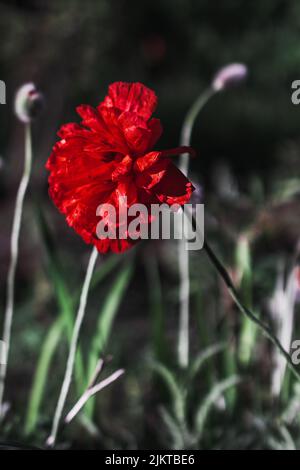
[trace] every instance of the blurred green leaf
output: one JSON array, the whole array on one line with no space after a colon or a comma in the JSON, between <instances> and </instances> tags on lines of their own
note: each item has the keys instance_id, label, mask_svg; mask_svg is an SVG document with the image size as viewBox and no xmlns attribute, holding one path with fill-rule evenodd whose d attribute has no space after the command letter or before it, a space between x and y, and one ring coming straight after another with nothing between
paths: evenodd
<instances>
[{"instance_id":1,"label":"blurred green leaf","mask_svg":"<svg viewBox=\"0 0 300 470\"><path fill-rule=\"evenodd\" d=\"M45 340L39 359L31 389L25 422L25 426L24 431L26 435L31 434L35 429L38 419L40 406L44 394L48 376L48 372L52 357L55 353L63 332L64 326L64 317L59 317L54 323L50 329Z\"/></svg>"},{"instance_id":2,"label":"blurred green leaf","mask_svg":"<svg viewBox=\"0 0 300 470\"><path fill-rule=\"evenodd\" d=\"M40 208L36 205L36 213L47 256L49 273L52 280L57 302L60 309L60 314L50 329L45 339L38 363L31 390L30 395L25 422L25 434L29 434L33 432L36 426L38 419L40 406L45 392L49 369L51 362L63 333L66 327L69 341L70 341L73 329L73 322L75 307L79 300L80 296L80 288L73 298L69 293L62 275L62 271L56 256L53 240L45 218ZM114 256L110 256L99 268L94 274L91 284L91 290L97 286L114 268L119 261L120 257ZM80 350L79 348L76 355L75 370L75 378L79 394L84 388L87 380L84 374L83 362Z\"/></svg>"},{"instance_id":3,"label":"blurred green leaf","mask_svg":"<svg viewBox=\"0 0 300 470\"><path fill-rule=\"evenodd\" d=\"M164 423L172 439L173 445L173 449L179 450L183 450L184 448L184 441L181 428L177 422L173 417L167 410L165 407L161 407L160 411Z\"/></svg>"},{"instance_id":4,"label":"blurred green leaf","mask_svg":"<svg viewBox=\"0 0 300 470\"><path fill-rule=\"evenodd\" d=\"M238 376L234 375L224 380L219 382L214 386L201 403L195 415L195 434L197 435L197 439L201 441L201 439L206 421L213 406L219 399L224 393L227 390L233 386L237 385L241 380Z\"/></svg>"},{"instance_id":5,"label":"blurred green leaf","mask_svg":"<svg viewBox=\"0 0 300 470\"><path fill-rule=\"evenodd\" d=\"M236 267L240 281L240 286L241 294L245 303L250 307L252 306L252 291L253 279L250 242L246 235L241 235L238 240L236 247ZM257 335L257 326L250 320L245 315L242 319L242 323L239 341L238 358L244 366L250 362Z\"/></svg>"},{"instance_id":6,"label":"blurred green leaf","mask_svg":"<svg viewBox=\"0 0 300 470\"><path fill-rule=\"evenodd\" d=\"M62 269L56 255L51 233L46 219L40 207L36 205L36 213L39 226L47 257L49 274L52 281L54 291L61 315L63 316L69 342L71 340L75 315L74 308L74 302L72 297L69 292L62 274ZM78 347L76 355L75 366L75 378L77 389L79 393L83 390L85 383L83 361L80 347Z\"/></svg>"},{"instance_id":7,"label":"blurred green leaf","mask_svg":"<svg viewBox=\"0 0 300 470\"><path fill-rule=\"evenodd\" d=\"M129 263L128 261L111 286L105 300L98 317L98 323L96 327L96 332L91 342L91 346L89 351L88 366L88 381L93 374L100 356L103 354L109 340L114 320L133 273L132 258ZM94 400L92 397L85 407L85 410L89 416L91 416L94 404Z\"/></svg>"},{"instance_id":8,"label":"blurred green leaf","mask_svg":"<svg viewBox=\"0 0 300 470\"><path fill-rule=\"evenodd\" d=\"M288 178L290 179L280 180L275 186L273 196L272 198L274 203L280 204L290 200L296 196L299 195L300 189L300 179L298 178Z\"/></svg>"},{"instance_id":9,"label":"blurred green leaf","mask_svg":"<svg viewBox=\"0 0 300 470\"><path fill-rule=\"evenodd\" d=\"M279 429L278 427L278 432L280 435L281 439L273 437L273 436L268 437L267 441L272 450L296 450L296 445L288 429L281 423Z\"/></svg>"},{"instance_id":10,"label":"blurred green leaf","mask_svg":"<svg viewBox=\"0 0 300 470\"><path fill-rule=\"evenodd\" d=\"M170 394L173 406L174 414L180 425L185 424L185 408L186 392L178 384L175 376L167 367L160 363L154 362L152 365L154 371L160 376L168 390Z\"/></svg>"},{"instance_id":11,"label":"blurred green leaf","mask_svg":"<svg viewBox=\"0 0 300 470\"><path fill-rule=\"evenodd\" d=\"M219 344L212 345L204 349L196 358L192 363L189 372L189 380L193 380L198 373L206 362L207 361L214 356L225 349L227 345L225 344L227 343L217 343Z\"/></svg>"}]
</instances>

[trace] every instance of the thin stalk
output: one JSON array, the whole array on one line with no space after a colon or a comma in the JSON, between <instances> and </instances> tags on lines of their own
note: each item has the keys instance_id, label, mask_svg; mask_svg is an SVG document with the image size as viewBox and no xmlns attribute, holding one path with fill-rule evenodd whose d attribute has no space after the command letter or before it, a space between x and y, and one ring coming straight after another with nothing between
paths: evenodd
<instances>
[{"instance_id":1,"label":"thin stalk","mask_svg":"<svg viewBox=\"0 0 300 470\"><path fill-rule=\"evenodd\" d=\"M281 343L275 335L269 325L266 324L259 318L247 307L243 304L230 276L223 264L219 259L210 246L205 240L203 247L207 255L217 271L222 278L225 283L230 294L235 304L241 312L245 315L263 331L265 335L269 338L278 349L282 355L286 360L289 367L297 379L300 380L300 375L297 369L293 363L291 358L288 352L284 348ZM195 219L192 216L192 221L193 225L198 231L200 233L198 228L197 228Z\"/></svg>"},{"instance_id":2,"label":"thin stalk","mask_svg":"<svg viewBox=\"0 0 300 470\"><path fill-rule=\"evenodd\" d=\"M119 369L108 377L97 384L89 387L87 389L76 403L69 413L67 415L65 419L65 423L69 424L75 417L80 411L89 399L94 395L118 379L118 378L125 373L124 369Z\"/></svg>"},{"instance_id":3,"label":"thin stalk","mask_svg":"<svg viewBox=\"0 0 300 470\"><path fill-rule=\"evenodd\" d=\"M3 340L6 348L6 356L4 364L0 365L0 421L3 417L3 404L8 357L10 348L11 336L11 331L13 319L14 308L15 286L16 269L18 260L19 242L24 200L30 177L32 165L32 151L31 128L31 123L26 123L24 127L25 131L25 157L23 174L20 183L17 194L11 236L11 257L7 279L7 289L6 304L4 318Z\"/></svg>"},{"instance_id":4,"label":"thin stalk","mask_svg":"<svg viewBox=\"0 0 300 470\"><path fill-rule=\"evenodd\" d=\"M53 421L51 433L47 440L47 444L51 447L55 445L59 425L64 407L71 383L77 346L81 327L85 313L88 293L94 269L98 254L97 249L94 247L91 254L88 265L84 282L82 289L78 311L77 313L71 340L69 354L66 367L65 374L60 394L56 408Z\"/></svg>"},{"instance_id":5,"label":"thin stalk","mask_svg":"<svg viewBox=\"0 0 300 470\"><path fill-rule=\"evenodd\" d=\"M183 368L187 368L189 363L189 307L190 287L189 264L189 253L186 249L184 237L178 244L178 251L179 273L180 282L179 289L179 325L178 348L178 357L179 365ZM195 120L199 113L215 92L212 88L209 88L201 94L191 107L185 117L182 128L180 145L190 146L192 132ZM186 153L180 156L179 168L187 177L189 169L189 155Z\"/></svg>"},{"instance_id":6,"label":"thin stalk","mask_svg":"<svg viewBox=\"0 0 300 470\"><path fill-rule=\"evenodd\" d=\"M189 267L189 254L185 246L185 240L179 240L178 249L179 273L180 278L179 293L179 325L178 348L178 360L180 367L187 368L189 363L189 304L190 290Z\"/></svg>"},{"instance_id":7,"label":"thin stalk","mask_svg":"<svg viewBox=\"0 0 300 470\"><path fill-rule=\"evenodd\" d=\"M246 304L252 309L252 293L253 285L252 278L253 276L251 255L250 248L250 243L247 235L243 234L238 238L236 249L236 262L237 268L240 278L240 287L241 297ZM243 317L239 338L238 353L239 360L243 366L247 366L251 359L251 355L254 347L257 334L257 327L253 322L246 317Z\"/></svg>"},{"instance_id":8,"label":"thin stalk","mask_svg":"<svg viewBox=\"0 0 300 470\"><path fill-rule=\"evenodd\" d=\"M209 100L216 92L215 90L210 87L200 95L190 108L185 117L182 127L181 134L180 145L185 146L190 146L191 138L192 133L195 121L199 113L204 107ZM188 154L182 154L179 161L179 167L182 172L187 176L189 169L189 161Z\"/></svg>"}]
</instances>

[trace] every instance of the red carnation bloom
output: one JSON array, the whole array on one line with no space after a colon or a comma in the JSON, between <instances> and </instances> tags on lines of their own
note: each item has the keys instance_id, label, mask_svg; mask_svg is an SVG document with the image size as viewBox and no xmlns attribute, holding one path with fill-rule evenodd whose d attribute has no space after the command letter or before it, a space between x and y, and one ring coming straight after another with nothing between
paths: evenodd
<instances>
[{"instance_id":1,"label":"red carnation bloom","mask_svg":"<svg viewBox=\"0 0 300 470\"><path fill-rule=\"evenodd\" d=\"M108 94L96 109L85 104L76 108L82 119L81 125L70 123L62 126L58 134L61 139L54 147L46 167L50 171L49 182L49 193L55 204L66 217L67 223L88 243L95 245L100 252L114 251L121 252L132 246L136 242L130 239L99 239L95 231L100 218L95 214L100 204L112 204L119 212L122 205L123 197L127 196L127 208L136 203L141 203L150 208L151 204L167 203L168 205L177 204L183 205L189 200L193 189L192 185L167 156L175 155L184 152L191 152L191 148L181 147L167 151L151 151L163 131L159 120L151 117L157 105L157 98L154 92L140 83L130 83L116 82L110 86Z\"/></svg>"}]
</instances>

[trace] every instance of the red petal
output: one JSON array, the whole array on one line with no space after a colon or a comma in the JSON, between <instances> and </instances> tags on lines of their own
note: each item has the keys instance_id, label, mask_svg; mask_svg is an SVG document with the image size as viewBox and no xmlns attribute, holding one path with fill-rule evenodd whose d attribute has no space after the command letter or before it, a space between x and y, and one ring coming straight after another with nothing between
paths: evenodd
<instances>
[{"instance_id":1,"label":"red petal","mask_svg":"<svg viewBox=\"0 0 300 470\"><path fill-rule=\"evenodd\" d=\"M161 152L150 152L150 153L136 160L134 168L137 172L136 181L137 186L155 195L160 202L164 202L168 204L185 204L189 200L194 189L191 183L183 174L172 162L169 158L162 158Z\"/></svg>"},{"instance_id":2,"label":"red petal","mask_svg":"<svg viewBox=\"0 0 300 470\"><path fill-rule=\"evenodd\" d=\"M129 148L124 137L122 130L118 123L118 116L114 110L102 109L99 111L88 105L82 105L77 107L78 114L83 118L82 125L92 130L91 137L91 143L93 143L93 147L97 149L98 145L98 151L114 152L127 154L129 152Z\"/></svg>"},{"instance_id":3,"label":"red petal","mask_svg":"<svg viewBox=\"0 0 300 470\"><path fill-rule=\"evenodd\" d=\"M86 127L90 128L95 131L100 132L104 131L103 130L103 125L101 121L101 118L98 111L91 106L87 105L81 105L76 107L76 109L78 113L82 118L83 119L82 124Z\"/></svg>"},{"instance_id":4,"label":"red petal","mask_svg":"<svg viewBox=\"0 0 300 470\"><path fill-rule=\"evenodd\" d=\"M150 152L143 156L135 160L134 167L135 171L142 173L143 172L148 169L156 163L161 155L161 152L157 151L152 151L154 152Z\"/></svg>"},{"instance_id":5,"label":"red petal","mask_svg":"<svg viewBox=\"0 0 300 470\"><path fill-rule=\"evenodd\" d=\"M117 181L123 176L128 175L132 167L132 158L128 155L124 157L121 162L118 163L115 170L113 171L111 176L112 180L113 181Z\"/></svg>"},{"instance_id":6,"label":"red petal","mask_svg":"<svg viewBox=\"0 0 300 470\"><path fill-rule=\"evenodd\" d=\"M108 95L100 105L100 107L105 107L109 108L114 107L122 111L134 112L144 119L148 120L154 111L157 105L157 97L153 91L140 83L134 83L116 82L109 86Z\"/></svg>"},{"instance_id":7,"label":"red petal","mask_svg":"<svg viewBox=\"0 0 300 470\"><path fill-rule=\"evenodd\" d=\"M162 128L159 119L152 119L148 122L147 122L136 114L127 112L123 112L119 117L118 121L123 131L124 136L131 151L135 155L140 155L145 153L149 151L153 146L160 136L162 132Z\"/></svg>"},{"instance_id":8,"label":"red petal","mask_svg":"<svg viewBox=\"0 0 300 470\"><path fill-rule=\"evenodd\" d=\"M136 176L136 183L138 187L145 189L148 191L152 191L154 186L158 184L163 177L170 162L166 159L158 159L158 160L142 172ZM150 160L155 161L156 157L155 152L151 152L150 157L148 164L150 165Z\"/></svg>"},{"instance_id":9,"label":"red petal","mask_svg":"<svg viewBox=\"0 0 300 470\"><path fill-rule=\"evenodd\" d=\"M182 205L187 203L190 199L194 188L191 183L175 165L169 160L167 160L169 163L167 169L157 185L152 188L152 190L156 195L160 202L169 204L170 205L174 204L178 204Z\"/></svg>"},{"instance_id":10,"label":"red petal","mask_svg":"<svg viewBox=\"0 0 300 470\"><path fill-rule=\"evenodd\" d=\"M58 132L57 135L63 139L71 137L81 137L86 136L86 138L89 134L89 131L86 130L76 123L69 123L62 126L61 127Z\"/></svg>"},{"instance_id":11,"label":"red petal","mask_svg":"<svg viewBox=\"0 0 300 470\"><path fill-rule=\"evenodd\" d=\"M161 136L163 129L163 128L159 119L153 118L149 121L148 122L148 127L151 131L151 138L148 143L148 150L151 150Z\"/></svg>"}]
</instances>

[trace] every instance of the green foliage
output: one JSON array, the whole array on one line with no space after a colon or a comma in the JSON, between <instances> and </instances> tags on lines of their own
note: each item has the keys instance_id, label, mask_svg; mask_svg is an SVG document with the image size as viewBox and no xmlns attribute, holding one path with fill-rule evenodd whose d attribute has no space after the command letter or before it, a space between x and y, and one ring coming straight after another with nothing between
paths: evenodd
<instances>
[{"instance_id":1,"label":"green foliage","mask_svg":"<svg viewBox=\"0 0 300 470\"><path fill-rule=\"evenodd\" d=\"M92 376L96 367L99 358L105 354L105 351L109 341L115 317L117 313L133 273L132 258L131 261L127 262L120 272L115 280L112 284L102 306L98 317L98 321L95 329L95 333L91 341L88 358L88 373L87 371L88 383ZM88 416L92 415L95 399L91 398L85 407Z\"/></svg>"},{"instance_id":2,"label":"green foliage","mask_svg":"<svg viewBox=\"0 0 300 470\"><path fill-rule=\"evenodd\" d=\"M226 390L238 384L240 380L236 375L222 381L216 383L210 391L207 396L201 397L197 394L197 400L195 404L191 398L196 384L196 377L208 361L213 359L215 355L222 352L225 346L224 344L216 344L207 348L198 355L187 371L176 374L164 365L156 362L152 366L154 371L158 374L168 391L171 404L171 411L168 411L165 406L161 406L161 415L170 436L172 440L170 446L174 449L184 449L197 448L201 444L203 429L209 414L213 406ZM189 417L192 413L192 425Z\"/></svg>"},{"instance_id":3,"label":"green foliage","mask_svg":"<svg viewBox=\"0 0 300 470\"><path fill-rule=\"evenodd\" d=\"M28 404L24 431L26 435L33 433L37 425L42 401L45 394L52 359L56 352L59 344L63 338L65 331L70 342L73 326L74 311L79 300L79 292L75 297L71 297L66 286L66 283L62 275L62 269L54 251L52 237L45 218L38 207L36 211L39 223L40 231L43 240L48 262L47 265L54 288L54 292L59 308L60 313L58 317L54 322L46 336L40 355L37 366L32 385ZM81 393L86 385L88 376L86 371L84 371L83 360L80 348L78 348L76 357L75 368L75 377L78 393ZM91 284L91 291L114 269L118 261L116 257L111 257L94 273Z\"/></svg>"},{"instance_id":4,"label":"green foliage","mask_svg":"<svg viewBox=\"0 0 300 470\"><path fill-rule=\"evenodd\" d=\"M242 88L227 91L213 98L195 125L192 143L199 156L191 162L192 179L201 183L206 207L206 235L218 248L244 302L258 311L261 318L269 322L268 302L274 289L277 263L282 260L288 267L299 255L299 107L291 105L291 82L299 77L300 51L299 45L300 3L296 0L231 0L217 3L210 0L110 1L75 1L47 0L40 6L38 0L31 0L24 5L19 2L0 2L0 27L5 40L0 43L0 78L6 82L9 93L7 105L0 108L3 117L0 132L1 159L0 163L1 229L0 255L1 279L5 279L12 201L20 167L20 129L14 128L12 101L14 84L38 78L46 97L45 115L34 124L34 144L37 149L31 195L41 206L31 213L29 196L25 209L16 294L16 306L6 400L12 404L0 428L1 439L26 440L40 445L49 425L53 409L52 390L58 391L68 348L80 295L85 247L50 205L46 190L44 165L60 124L77 120L74 108L80 103L98 104L105 94L108 84L116 80L141 81L154 88L160 100L156 114L163 122L164 132L157 149L176 146L183 117L200 92L206 89L218 68L229 62L245 62L249 68L249 80ZM279 400L271 396L270 381L273 369L273 349L248 319L239 315L223 285L212 272L205 257L191 252L190 345L190 369L178 371L175 358L178 324L178 279L176 250L173 243L141 244L141 260L120 255L104 256L93 276L87 315L76 357L72 401L79 397L86 386L100 356L113 354L111 366L127 368L122 381L89 402L80 416L60 434L62 442L74 447L117 448L175 448L300 449L300 389L293 376L287 372ZM229 198L223 197L218 166L222 158L237 191ZM299 307L297 303L293 338L299 338ZM156 362L149 368L149 358ZM1 293L6 288L1 280Z\"/></svg>"}]
</instances>

